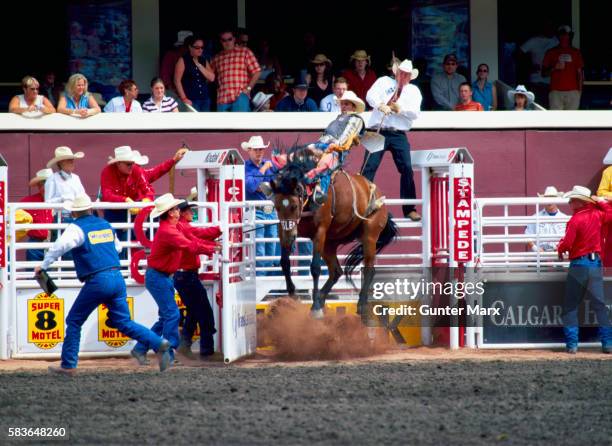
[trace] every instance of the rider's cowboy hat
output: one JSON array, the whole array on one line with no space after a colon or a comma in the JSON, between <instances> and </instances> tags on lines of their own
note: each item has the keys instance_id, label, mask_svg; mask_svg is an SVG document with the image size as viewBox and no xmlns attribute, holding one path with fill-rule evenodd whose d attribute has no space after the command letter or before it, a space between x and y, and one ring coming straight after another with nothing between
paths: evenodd
<instances>
[{"instance_id":1,"label":"rider's cowboy hat","mask_svg":"<svg viewBox=\"0 0 612 446\"><path fill-rule=\"evenodd\" d=\"M65 160L80 159L85 156L83 152L79 152L73 153L70 147L64 146L60 146L55 149L54 154L54 158L50 160L47 164L47 168L51 168L59 162Z\"/></svg>"},{"instance_id":2,"label":"rider's cowboy hat","mask_svg":"<svg viewBox=\"0 0 612 446\"><path fill-rule=\"evenodd\" d=\"M92 208L92 203L90 197L87 195L80 195L76 196L74 200L65 201L63 204L64 209L73 212L77 212L86 210Z\"/></svg>"},{"instance_id":3,"label":"rider's cowboy hat","mask_svg":"<svg viewBox=\"0 0 612 446\"><path fill-rule=\"evenodd\" d=\"M346 90L340 99L339 97L339 101L348 101L354 104L356 108L356 113L361 113L365 111L365 104L353 91L347 90L347 92Z\"/></svg>"},{"instance_id":4,"label":"rider's cowboy hat","mask_svg":"<svg viewBox=\"0 0 612 446\"><path fill-rule=\"evenodd\" d=\"M351 55L350 60L365 60L369 63L371 63L371 59L370 57L365 50L357 50Z\"/></svg>"},{"instance_id":5,"label":"rider's cowboy hat","mask_svg":"<svg viewBox=\"0 0 612 446\"><path fill-rule=\"evenodd\" d=\"M559 197L563 196L563 193L558 191L555 186L547 186L543 194L537 193L538 197Z\"/></svg>"},{"instance_id":6,"label":"rider's cowboy hat","mask_svg":"<svg viewBox=\"0 0 612 446\"><path fill-rule=\"evenodd\" d=\"M591 192L588 188L583 186L575 185L572 190L564 194L562 197L572 199L577 199L593 203L595 202L591 197Z\"/></svg>"},{"instance_id":7,"label":"rider's cowboy hat","mask_svg":"<svg viewBox=\"0 0 612 446\"><path fill-rule=\"evenodd\" d=\"M150 215L153 219L154 218L158 217L170 210L176 207L185 201L180 199L175 198L171 193L167 193L155 199L154 204L155 208L153 210Z\"/></svg>"},{"instance_id":8,"label":"rider's cowboy hat","mask_svg":"<svg viewBox=\"0 0 612 446\"><path fill-rule=\"evenodd\" d=\"M400 63L398 67L398 71L402 71L411 74L411 79L413 80L417 78L419 74L419 70L415 68L413 68L413 65L411 60L405 59Z\"/></svg>"},{"instance_id":9,"label":"rider's cowboy hat","mask_svg":"<svg viewBox=\"0 0 612 446\"><path fill-rule=\"evenodd\" d=\"M258 149L256 148L263 149L268 148L270 144L269 142L265 145L261 136L251 136L248 142L242 142L241 144L241 148L246 151L246 150L253 149Z\"/></svg>"},{"instance_id":10,"label":"rider's cowboy hat","mask_svg":"<svg viewBox=\"0 0 612 446\"><path fill-rule=\"evenodd\" d=\"M114 157L109 157L109 160L107 164L113 164L117 162L132 162L139 165L146 165L149 161L149 157L141 155L138 151L134 150L129 146L121 146L114 149Z\"/></svg>"},{"instance_id":11,"label":"rider's cowboy hat","mask_svg":"<svg viewBox=\"0 0 612 446\"><path fill-rule=\"evenodd\" d=\"M317 54L310 62L315 65L320 64L326 64L331 66L332 65L332 61L324 54Z\"/></svg>"},{"instance_id":12,"label":"rider's cowboy hat","mask_svg":"<svg viewBox=\"0 0 612 446\"><path fill-rule=\"evenodd\" d=\"M29 183L29 186L33 186L39 183L44 182L53 175L53 173L52 169L46 168L48 169L44 169L37 171L36 176L31 179Z\"/></svg>"},{"instance_id":13,"label":"rider's cowboy hat","mask_svg":"<svg viewBox=\"0 0 612 446\"><path fill-rule=\"evenodd\" d=\"M535 96L533 92L528 91L524 85L519 85L513 90L509 90L507 94L510 101L514 101L514 96L517 94L521 94L527 97L528 103L533 103L535 98Z\"/></svg>"}]
</instances>

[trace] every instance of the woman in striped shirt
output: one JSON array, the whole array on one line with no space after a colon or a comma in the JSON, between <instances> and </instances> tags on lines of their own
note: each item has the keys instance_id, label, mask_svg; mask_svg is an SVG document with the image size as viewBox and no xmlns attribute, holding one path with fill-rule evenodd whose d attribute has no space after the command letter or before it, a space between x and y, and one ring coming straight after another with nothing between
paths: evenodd
<instances>
[{"instance_id":1,"label":"woman in striped shirt","mask_svg":"<svg viewBox=\"0 0 612 446\"><path fill-rule=\"evenodd\" d=\"M178 112L178 105L175 99L171 97L165 96L165 86L163 80L160 78L154 78L151 82L151 87L152 95L149 100L145 101L142 106L143 112Z\"/></svg>"}]
</instances>

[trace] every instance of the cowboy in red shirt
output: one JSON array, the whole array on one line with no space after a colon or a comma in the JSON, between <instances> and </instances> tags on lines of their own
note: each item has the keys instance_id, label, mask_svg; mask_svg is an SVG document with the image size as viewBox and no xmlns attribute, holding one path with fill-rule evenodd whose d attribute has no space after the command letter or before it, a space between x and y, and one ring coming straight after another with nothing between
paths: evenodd
<instances>
[{"instance_id":1,"label":"cowboy in red shirt","mask_svg":"<svg viewBox=\"0 0 612 446\"><path fill-rule=\"evenodd\" d=\"M160 225L155 235L150 254L147 259L147 269L145 279L145 284L159 308L159 319L150 330L162 334L169 342L174 350L179 346L179 326L180 314L174 296L174 287L171 275L179 270L183 255L198 256L202 254L210 256L219 250L218 245L204 242L186 237L178 227L180 212L178 206L185 200L175 199L172 194L168 193L161 196L154 201L155 207L151 214L151 218L160 217ZM146 354L150 346L139 342L130 353L143 365L147 363ZM171 355L174 360L174 353L172 349Z\"/></svg>"},{"instance_id":2,"label":"cowboy in red shirt","mask_svg":"<svg viewBox=\"0 0 612 446\"><path fill-rule=\"evenodd\" d=\"M52 169L43 169L38 171L35 177L30 180L29 184L30 188L35 186L39 189L37 193L22 198L19 202L36 203L40 203L44 202L44 189L45 181L53 175ZM53 223L53 214L51 209L30 209L25 211L32 216L32 223ZM33 229L26 232L27 240L24 242L44 242L49 240L49 230L43 229ZM44 249L28 249L26 252L26 261L41 261L44 257Z\"/></svg>"},{"instance_id":3,"label":"cowboy in red shirt","mask_svg":"<svg viewBox=\"0 0 612 446\"><path fill-rule=\"evenodd\" d=\"M560 241L558 247L559 257L562 261L564 253L569 252L570 265L568 272L563 309L563 321L567 352L573 354L577 353L579 328L578 313L578 307L587 290L590 301L599 323L599 332L603 353L612 353L612 330L604 298L603 278L601 257L602 249L603 229L606 224L612 222L612 208L605 199L601 201L596 197L591 197L591 192L588 188L580 186L574 186L573 190L565 194L564 198L570 198L569 202L573 215L567 224L565 235Z\"/></svg>"},{"instance_id":4,"label":"cowboy in red shirt","mask_svg":"<svg viewBox=\"0 0 612 446\"><path fill-rule=\"evenodd\" d=\"M183 251L178 271L174 275L174 286L186 307L187 312L181 335L181 339L178 351L188 357L192 357L191 347L193 335L197 324L200 328L200 358L205 359L214 354L214 347L213 336L216 332L213 311L208 299L206 291L199 279L198 274L201 265L199 256ZM178 229L189 239L209 246L213 249L220 249L219 244L213 241L221 235L221 231L218 226L203 228L192 226L193 216L193 207L197 206L186 201L178 205L180 212L180 219L177 225Z\"/></svg>"}]
</instances>

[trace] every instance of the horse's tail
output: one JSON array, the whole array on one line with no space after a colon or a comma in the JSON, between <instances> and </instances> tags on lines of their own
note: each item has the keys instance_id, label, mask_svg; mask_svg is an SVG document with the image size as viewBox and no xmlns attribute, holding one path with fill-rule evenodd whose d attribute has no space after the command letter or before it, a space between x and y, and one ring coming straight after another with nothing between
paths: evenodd
<instances>
[{"instance_id":1,"label":"horse's tail","mask_svg":"<svg viewBox=\"0 0 612 446\"><path fill-rule=\"evenodd\" d=\"M345 267L344 272L349 282L354 286L355 285L352 279L352 275L354 271L360 264L364 258L363 243L357 243L355 247L350 251L345 260ZM388 214L387 221L385 226L380 234L376 243L376 253L378 254L398 236L399 232L397 225L393 222L391 214Z\"/></svg>"}]
</instances>

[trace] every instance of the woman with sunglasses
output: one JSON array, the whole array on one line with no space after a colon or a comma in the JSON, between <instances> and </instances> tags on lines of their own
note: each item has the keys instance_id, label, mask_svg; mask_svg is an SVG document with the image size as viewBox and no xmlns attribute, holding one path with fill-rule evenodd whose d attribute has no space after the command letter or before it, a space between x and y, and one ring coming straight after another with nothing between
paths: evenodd
<instances>
[{"instance_id":1,"label":"woman with sunglasses","mask_svg":"<svg viewBox=\"0 0 612 446\"><path fill-rule=\"evenodd\" d=\"M472 84L473 90L473 101L480 103L485 111L492 111L497 109L497 96L496 87L488 80L489 68L486 63L481 63L478 67L476 72L477 78Z\"/></svg>"},{"instance_id":2,"label":"woman with sunglasses","mask_svg":"<svg viewBox=\"0 0 612 446\"><path fill-rule=\"evenodd\" d=\"M205 48L203 39L197 36L190 36L184 41L189 51L177 61L175 68L174 79L175 87L181 101L191 106L200 112L205 112L210 111L210 97L208 83L215 81L215 75L208 60L203 56L204 48Z\"/></svg>"},{"instance_id":3,"label":"woman with sunglasses","mask_svg":"<svg viewBox=\"0 0 612 446\"><path fill-rule=\"evenodd\" d=\"M22 79L21 83L24 94L15 96L11 100L9 104L9 112L12 113L30 115L42 116L42 114L46 114L55 113L56 110L47 98L39 94L39 83L33 76L26 76Z\"/></svg>"}]
</instances>

